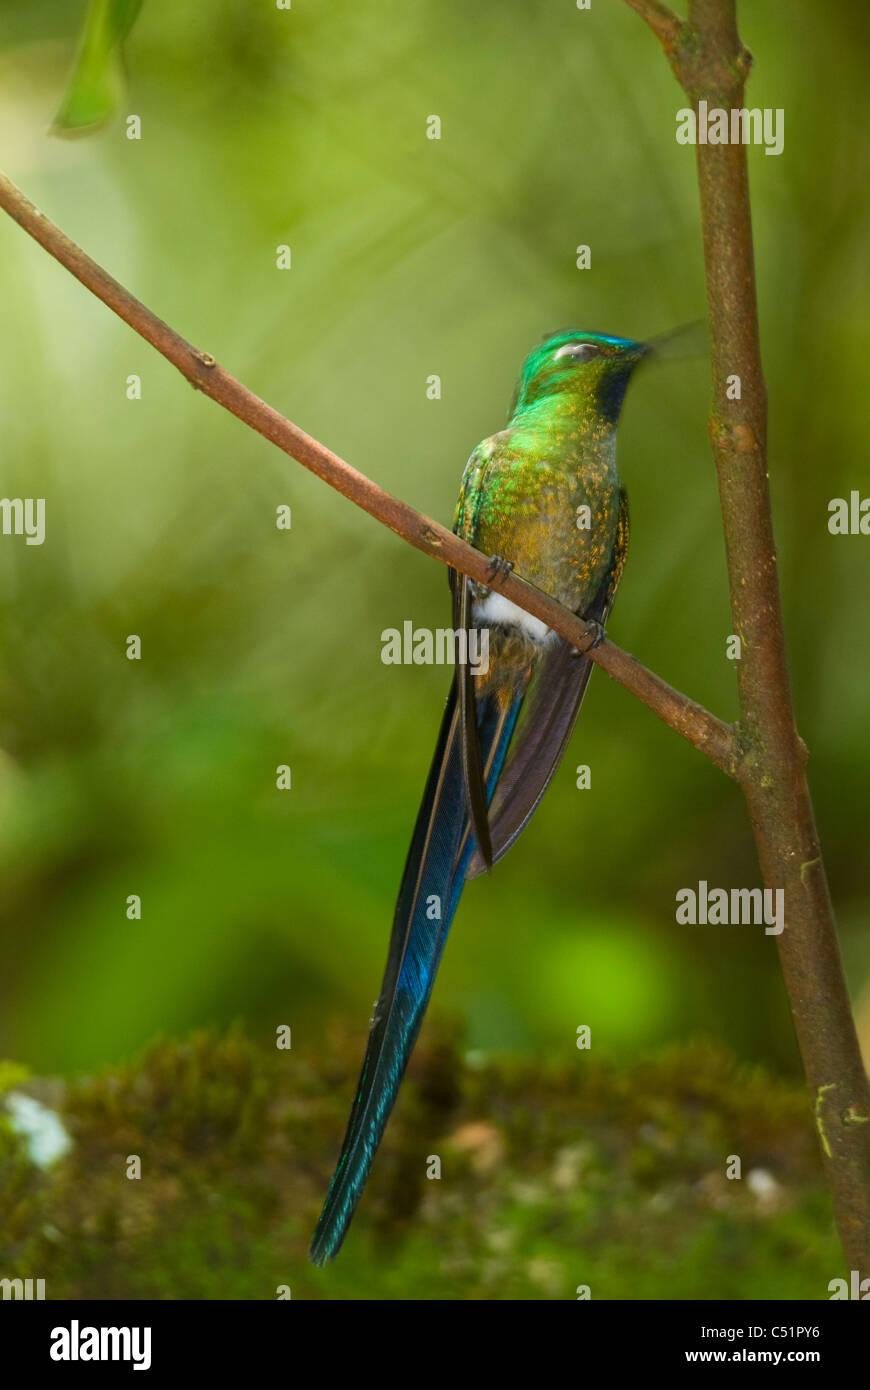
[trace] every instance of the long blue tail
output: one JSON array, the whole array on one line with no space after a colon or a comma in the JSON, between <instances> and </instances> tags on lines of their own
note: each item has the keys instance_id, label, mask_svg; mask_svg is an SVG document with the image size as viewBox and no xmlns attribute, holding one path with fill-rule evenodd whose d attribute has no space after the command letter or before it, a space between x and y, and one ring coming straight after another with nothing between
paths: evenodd
<instances>
[{"instance_id":1,"label":"long blue tail","mask_svg":"<svg viewBox=\"0 0 870 1390\"><path fill-rule=\"evenodd\" d=\"M337 1255L363 1189L424 1016L453 915L458 905L475 842L469 826L460 745L457 685L454 679L404 872L396 909L383 984L341 1153L313 1238L309 1257L320 1266ZM491 798L503 765L525 691L523 684L505 699L506 692L485 696L477 702L477 720L487 796Z\"/></svg>"}]
</instances>

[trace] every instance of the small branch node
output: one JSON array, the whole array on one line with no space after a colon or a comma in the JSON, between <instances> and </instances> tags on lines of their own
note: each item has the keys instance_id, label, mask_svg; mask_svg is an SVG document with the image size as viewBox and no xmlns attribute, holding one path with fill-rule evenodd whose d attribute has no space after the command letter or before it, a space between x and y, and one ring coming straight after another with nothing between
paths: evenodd
<instances>
[{"instance_id":1,"label":"small branch node","mask_svg":"<svg viewBox=\"0 0 870 1390\"><path fill-rule=\"evenodd\" d=\"M747 80L754 62L754 57L750 50L742 45L736 61L736 66L740 79L744 82Z\"/></svg>"},{"instance_id":2,"label":"small branch node","mask_svg":"<svg viewBox=\"0 0 870 1390\"><path fill-rule=\"evenodd\" d=\"M688 26L660 0L625 0L628 4L645 22L669 53L675 48Z\"/></svg>"},{"instance_id":3,"label":"small branch node","mask_svg":"<svg viewBox=\"0 0 870 1390\"><path fill-rule=\"evenodd\" d=\"M849 1128L860 1126L864 1124L870 1123L870 1116L859 1114L855 1106L851 1105L841 1114L841 1121L844 1127Z\"/></svg>"}]
</instances>

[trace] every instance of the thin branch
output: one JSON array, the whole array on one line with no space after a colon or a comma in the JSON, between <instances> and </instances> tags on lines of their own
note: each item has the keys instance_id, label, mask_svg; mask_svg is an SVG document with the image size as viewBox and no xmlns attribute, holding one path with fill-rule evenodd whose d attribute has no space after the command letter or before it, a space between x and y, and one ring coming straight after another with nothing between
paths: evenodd
<instances>
[{"instance_id":1,"label":"thin branch","mask_svg":"<svg viewBox=\"0 0 870 1390\"><path fill-rule=\"evenodd\" d=\"M595 629L554 600L514 574L490 579L490 559L436 522L392 496L262 401L216 363L214 358L192 346L125 289L36 208L4 174L0 173L0 206L52 256L180 371L187 381L421 551L480 582L485 583L542 621L582 651L595 636ZM739 776L739 747L734 729L676 690L615 645L607 640L587 653L594 662L730 776Z\"/></svg>"},{"instance_id":2,"label":"thin branch","mask_svg":"<svg viewBox=\"0 0 870 1390\"><path fill-rule=\"evenodd\" d=\"M658 38L669 55L674 50L682 38L685 25L661 0L626 0L627 4L640 16Z\"/></svg>"},{"instance_id":3,"label":"thin branch","mask_svg":"<svg viewBox=\"0 0 870 1390\"><path fill-rule=\"evenodd\" d=\"M719 483L734 632L742 638L743 656L737 666L744 762L740 774L765 885L785 892L785 929L776 940L832 1192L840 1236L849 1266L870 1273L870 1097L842 970L831 903L805 772L806 751L796 729L787 666L767 470L767 400L760 353L746 148L737 144L697 144L697 156L710 334L713 401L709 435ZM676 48L658 18L661 7L650 0L626 0L657 32L688 99L724 109L742 108L751 58L737 34L736 0L689 0L689 18ZM726 398L726 380L740 377L740 400Z\"/></svg>"}]
</instances>

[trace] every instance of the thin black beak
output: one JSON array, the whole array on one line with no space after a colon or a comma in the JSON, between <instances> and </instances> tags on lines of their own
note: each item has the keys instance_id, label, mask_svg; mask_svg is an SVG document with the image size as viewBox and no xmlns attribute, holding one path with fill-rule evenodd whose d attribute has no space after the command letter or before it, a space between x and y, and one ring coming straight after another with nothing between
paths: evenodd
<instances>
[{"instance_id":1,"label":"thin black beak","mask_svg":"<svg viewBox=\"0 0 870 1390\"><path fill-rule=\"evenodd\" d=\"M705 323L701 320L695 320L659 335L645 343L646 355L662 358L688 358L706 355L708 350Z\"/></svg>"}]
</instances>

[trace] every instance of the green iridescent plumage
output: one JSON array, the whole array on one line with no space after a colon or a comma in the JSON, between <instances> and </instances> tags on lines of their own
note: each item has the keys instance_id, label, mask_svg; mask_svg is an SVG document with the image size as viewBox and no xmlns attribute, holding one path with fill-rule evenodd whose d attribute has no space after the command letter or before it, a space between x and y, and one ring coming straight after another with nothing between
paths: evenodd
<instances>
[{"instance_id":1,"label":"green iridescent plumage","mask_svg":"<svg viewBox=\"0 0 870 1390\"><path fill-rule=\"evenodd\" d=\"M510 558L517 573L577 612L592 601L611 561L620 508L620 484L616 462L616 421L631 371L646 351L642 345L598 335L564 333L549 338L529 356L521 376L507 428L481 443L471 456L463 478L455 526L457 533L481 550ZM575 343L597 348L597 355L588 361L557 353Z\"/></svg>"},{"instance_id":2,"label":"green iridescent plumage","mask_svg":"<svg viewBox=\"0 0 870 1390\"><path fill-rule=\"evenodd\" d=\"M399 892L384 981L341 1154L312 1243L311 1258L321 1265L337 1254L362 1191L418 1033L464 882L498 860L521 832L551 780L571 733L591 671L591 663L543 625L488 588L453 575L454 620L488 630L489 670L474 675L463 665L454 679ZM529 355L520 378L507 428L483 442L471 455L463 477L454 530L479 549L512 564L517 573L586 618L605 622L622 572L628 536L627 505L616 467L615 427L630 374L648 349L633 341L581 332L552 335Z\"/></svg>"}]
</instances>

